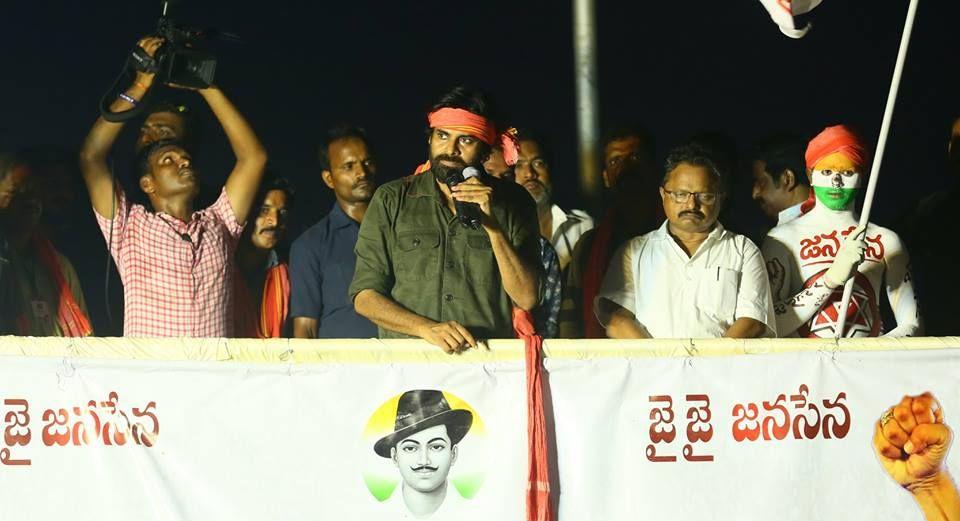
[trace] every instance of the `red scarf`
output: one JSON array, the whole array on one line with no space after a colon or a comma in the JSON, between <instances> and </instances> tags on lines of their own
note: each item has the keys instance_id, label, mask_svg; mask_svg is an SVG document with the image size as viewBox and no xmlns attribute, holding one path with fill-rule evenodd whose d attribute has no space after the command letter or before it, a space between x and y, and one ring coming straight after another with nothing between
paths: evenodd
<instances>
[{"instance_id":1,"label":"red scarf","mask_svg":"<svg viewBox=\"0 0 960 521\"><path fill-rule=\"evenodd\" d=\"M584 327L584 338L606 338L606 332L595 316L593 303L595 298L599 293L605 273L609 265L612 255L612 238L616 220L615 211L611 209L607 211L596 231L583 274L582 289L582 316Z\"/></svg>"},{"instance_id":2,"label":"red scarf","mask_svg":"<svg viewBox=\"0 0 960 521\"><path fill-rule=\"evenodd\" d=\"M513 322L515 334L525 342L526 379L527 383L528 441L528 468L526 501L527 521L553 521L553 516L550 499L548 442L547 438L546 419L543 402L542 363L542 337L536 334L531 313L517 308L513 308Z\"/></svg>"},{"instance_id":3,"label":"red scarf","mask_svg":"<svg viewBox=\"0 0 960 521\"><path fill-rule=\"evenodd\" d=\"M39 262L56 284L58 289L57 323L63 336L72 337L80 337L92 335L93 330L89 320L78 304L63 273L58 255L51 242L38 234L34 234L32 245ZM29 335L29 321L22 316L17 322L21 335Z\"/></svg>"},{"instance_id":4,"label":"red scarf","mask_svg":"<svg viewBox=\"0 0 960 521\"><path fill-rule=\"evenodd\" d=\"M260 304L255 308L252 296L238 268L235 280L235 324L236 336L240 338L280 338L289 310L289 302L290 286L287 264L281 263L267 270Z\"/></svg>"}]
</instances>

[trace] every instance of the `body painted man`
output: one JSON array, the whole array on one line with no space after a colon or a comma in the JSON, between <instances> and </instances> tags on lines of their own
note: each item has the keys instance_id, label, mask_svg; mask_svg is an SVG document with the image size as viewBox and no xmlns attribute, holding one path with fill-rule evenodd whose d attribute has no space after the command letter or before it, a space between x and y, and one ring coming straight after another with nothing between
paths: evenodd
<instances>
[{"instance_id":1,"label":"body painted man","mask_svg":"<svg viewBox=\"0 0 960 521\"><path fill-rule=\"evenodd\" d=\"M771 283L779 335L815 338L832 338L836 336L844 283L854 278L854 290L848 306L845 328L842 337L874 337L884 334L879 305L881 288L885 290L897 323L896 327L885 332L887 336L913 336L920 333L919 307L911 280L908 253L895 232L871 223L865 229L858 227L859 217L855 202L860 189L866 184L868 159L864 148L856 136L843 125L826 128L809 143L805 156L807 171L817 200L814 208L802 216L772 229L768 234L762 248Z\"/></svg>"}]
</instances>

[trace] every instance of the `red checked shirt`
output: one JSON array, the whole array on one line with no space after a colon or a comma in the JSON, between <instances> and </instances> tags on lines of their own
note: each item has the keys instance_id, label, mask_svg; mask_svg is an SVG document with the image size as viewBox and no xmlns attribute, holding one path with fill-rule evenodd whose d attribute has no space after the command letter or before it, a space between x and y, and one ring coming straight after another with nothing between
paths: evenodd
<instances>
[{"instance_id":1,"label":"red checked shirt","mask_svg":"<svg viewBox=\"0 0 960 521\"><path fill-rule=\"evenodd\" d=\"M125 309L124 322L124 337L229 337L233 335L233 254L243 227L237 220L224 189L214 204L193 214L187 223L162 212L153 213L140 204L131 204L122 192L118 193L119 204L113 224L111 250L124 286ZM97 214L97 220L106 240L110 241L112 221ZM190 242L180 236L185 233L189 235Z\"/></svg>"}]
</instances>

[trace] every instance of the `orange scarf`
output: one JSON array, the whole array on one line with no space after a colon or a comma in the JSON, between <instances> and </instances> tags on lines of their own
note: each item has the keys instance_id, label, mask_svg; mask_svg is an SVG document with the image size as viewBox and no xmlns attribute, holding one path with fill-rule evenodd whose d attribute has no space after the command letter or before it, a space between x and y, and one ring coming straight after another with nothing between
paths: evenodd
<instances>
[{"instance_id":1,"label":"orange scarf","mask_svg":"<svg viewBox=\"0 0 960 521\"><path fill-rule=\"evenodd\" d=\"M32 243L39 261L42 266L54 280L58 289L57 323L63 336L72 337L80 337L92 335L93 330L88 318L79 306L63 273L58 256L51 242L35 233ZM30 321L18 321L21 328ZM20 334L29 334L29 332L23 332Z\"/></svg>"},{"instance_id":2,"label":"orange scarf","mask_svg":"<svg viewBox=\"0 0 960 521\"><path fill-rule=\"evenodd\" d=\"M238 268L235 280L235 324L236 336L240 338L280 338L289 310L289 302L290 286L287 264L281 263L268 269L265 277L260 306L254 307L253 298Z\"/></svg>"},{"instance_id":3,"label":"orange scarf","mask_svg":"<svg viewBox=\"0 0 960 521\"><path fill-rule=\"evenodd\" d=\"M528 468L526 501L527 521L553 521L553 516L550 498L548 438L546 423L546 415L543 402L542 363L542 337L535 332L531 313L517 308L513 308L513 322L515 334L525 342L526 379L527 385L528 439Z\"/></svg>"}]
</instances>

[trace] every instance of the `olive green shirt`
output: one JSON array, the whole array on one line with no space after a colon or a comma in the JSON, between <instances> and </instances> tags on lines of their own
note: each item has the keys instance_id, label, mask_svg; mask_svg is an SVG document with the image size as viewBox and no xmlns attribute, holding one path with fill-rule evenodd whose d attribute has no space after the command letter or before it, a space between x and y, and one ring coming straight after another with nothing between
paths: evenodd
<instances>
[{"instance_id":1,"label":"olive green shirt","mask_svg":"<svg viewBox=\"0 0 960 521\"><path fill-rule=\"evenodd\" d=\"M504 289L488 235L483 229L473 230L461 225L447 206L433 174L429 172L403 178L385 184L375 192L363 220L355 249L357 259L355 273L348 292L352 300L361 290L370 289L390 298L413 313L438 322L456 321L463 325L477 338L513 338L512 303ZM485 176L482 182L494 188L492 213L520 258L539 273L539 226L534 202L524 189L517 184ZM380 338L407 338L403 334L379 328Z\"/></svg>"}]
</instances>

